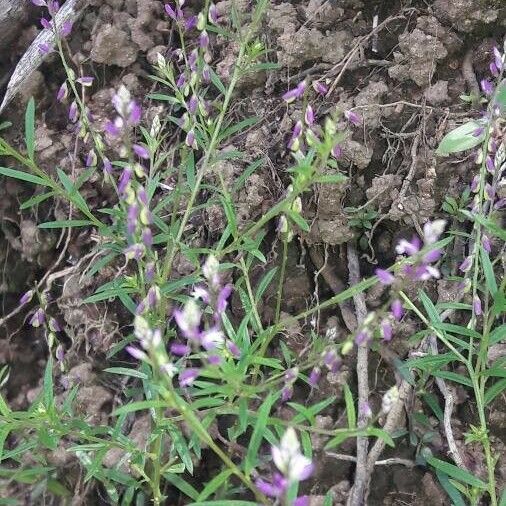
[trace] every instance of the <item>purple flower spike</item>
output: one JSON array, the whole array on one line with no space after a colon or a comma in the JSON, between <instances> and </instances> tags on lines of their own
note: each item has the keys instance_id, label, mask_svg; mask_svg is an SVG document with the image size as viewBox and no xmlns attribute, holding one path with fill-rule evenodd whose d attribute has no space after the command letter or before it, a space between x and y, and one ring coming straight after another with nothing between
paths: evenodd
<instances>
[{"instance_id":1,"label":"purple flower spike","mask_svg":"<svg viewBox=\"0 0 506 506\"><path fill-rule=\"evenodd\" d=\"M490 96L493 92L493 86L491 82L487 79L483 79L480 81L480 85L483 92L486 96Z\"/></svg>"},{"instance_id":2,"label":"purple flower spike","mask_svg":"<svg viewBox=\"0 0 506 506\"><path fill-rule=\"evenodd\" d=\"M313 81L312 84L312 86L316 93L317 93L323 96L327 94L328 90L327 86L320 81Z\"/></svg>"},{"instance_id":3,"label":"purple flower spike","mask_svg":"<svg viewBox=\"0 0 506 506\"><path fill-rule=\"evenodd\" d=\"M180 373L179 376L179 382L180 386L184 388L185 387L191 386L200 373L200 370L196 368L188 368Z\"/></svg>"},{"instance_id":4,"label":"purple flower spike","mask_svg":"<svg viewBox=\"0 0 506 506\"><path fill-rule=\"evenodd\" d=\"M474 313L476 316L480 316L482 313L482 306L480 298L477 296L476 295L473 299L473 309Z\"/></svg>"},{"instance_id":5,"label":"purple flower spike","mask_svg":"<svg viewBox=\"0 0 506 506\"><path fill-rule=\"evenodd\" d=\"M375 273L379 280L383 285L388 285L392 284L395 280L395 278L389 271L381 269L376 269Z\"/></svg>"},{"instance_id":6,"label":"purple flower spike","mask_svg":"<svg viewBox=\"0 0 506 506\"><path fill-rule=\"evenodd\" d=\"M165 4L165 11L169 17L175 21L176 21L180 18L178 18L178 14L175 9L174 9L169 5L171 4Z\"/></svg>"},{"instance_id":7,"label":"purple flower spike","mask_svg":"<svg viewBox=\"0 0 506 506\"><path fill-rule=\"evenodd\" d=\"M350 110L348 110L344 112L344 114L345 118L352 124L355 126L360 126L362 123L362 118L356 113Z\"/></svg>"},{"instance_id":8,"label":"purple flower spike","mask_svg":"<svg viewBox=\"0 0 506 506\"><path fill-rule=\"evenodd\" d=\"M149 159L150 155L148 149L142 145L134 144L132 147L136 155L143 159Z\"/></svg>"},{"instance_id":9,"label":"purple flower spike","mask_svg":"<svg viewBox=\"0 0 506 506\"><path fill-rule=\"evenodd\" d=\"M402 318L404 314L404 309L400 300L399 299L395 299L392 303L390 308L393 316L395 320L400 321Z\"/></svg>"}]
</instances>

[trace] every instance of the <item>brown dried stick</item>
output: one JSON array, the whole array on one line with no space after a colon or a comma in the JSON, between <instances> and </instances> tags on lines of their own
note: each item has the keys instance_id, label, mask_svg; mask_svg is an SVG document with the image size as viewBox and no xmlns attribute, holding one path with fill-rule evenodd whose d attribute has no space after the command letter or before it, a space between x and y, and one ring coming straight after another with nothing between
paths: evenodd
<instances>
[{"instance_id":1,"label":"brown dried stick","mask_svg":"<svg viewBox=\"0 0 506 506\"><path fill-rule=\"evenodd\" d=\"M366 488L369 481L368 474L369 472L367 464L368 454L368 437L358 436L357 442L355 480L347 502L348 506L363 506ZM367 426L368 420L364 414L360 407L368 402L369 396L368 361L368 354L369 344L366 340L358 346L356 372L357 370L359 416L358 417L358 428L363 428ZM348 243L347 253L348 259L349 281L351 287L359 283L361 279L358 255L354 244ZM361 291L353 297L356 310L357 320L359 325L365 320L367 313L367 309L364 295Z\"/></svg>"}]
</instances>

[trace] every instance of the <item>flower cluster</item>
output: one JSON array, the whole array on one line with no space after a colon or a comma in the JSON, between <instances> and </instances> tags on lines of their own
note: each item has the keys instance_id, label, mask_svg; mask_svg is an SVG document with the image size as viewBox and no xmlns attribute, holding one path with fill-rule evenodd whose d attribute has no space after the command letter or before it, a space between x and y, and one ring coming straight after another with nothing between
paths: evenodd
<instances>
[{"instance_id":1,"label":"flower cluster","mask_svg":"<svg viewBox=\"0 0 506 506\"><path fill-rule=\"evenodd\" d=\"M40 23L44 30L48 30L53 31L58 38L62 39L68 37L72 31L73 25L71 21L67 20L62 23L61 26L56 26L55 17L60 9L60 5L58 1L54 0L31 0L31 3L39 7L43 7L47 8L51 20L44 17L40 18ZM53 49L49 44L45 43L40 43L37 49L43 54L49 54Z\"/></svg>"},{"instance_id":2,"label":"flower cluster","mask_svg":"<svg viewBox=\"0 0 506 506\"><path fill-rule=\"evenodd\" d=\"M272 446L271 451L272 458L275 465L279 472L274 473L271 481L267 481L260 478L255 481L255 485L264 495L278 499L282 499L286 493L291 484L305 480L310 477L314 470L314 467L311 461L301 453L300 444L294 429L290 426L285 432L281 439L279 446ZM297 499L294 503L298 506L302 506L308 504L308 499L306 495Z\"/></svg>"},{"instance_id":3,"label":"flower cluster","mask_svg":"<svg viewBox=\"0 0 506 506\"><path fill-rule=\"evenodd\" d=\"M202 271L207 283L206 286L200 285L195 287L192 295L181 309L174 310L173 317L181 335L186 342L179 341L171 343L170 350L172 354L183 357L188 356L192 350L202 348L208 365L219 365L225 357L240 357L240 351L236 344L227 338L221 327L222 316L228 305L227 301L232 291L232 284L222 284L219 274L219 261L211 254L202 267ZM190 375L187 371L184 377L180 379L182 386L189 386L201 371L193 367ZM211 319L206 319L198 303L199 300L210 307L212 311Z\"/></svg>"}]
</instances>

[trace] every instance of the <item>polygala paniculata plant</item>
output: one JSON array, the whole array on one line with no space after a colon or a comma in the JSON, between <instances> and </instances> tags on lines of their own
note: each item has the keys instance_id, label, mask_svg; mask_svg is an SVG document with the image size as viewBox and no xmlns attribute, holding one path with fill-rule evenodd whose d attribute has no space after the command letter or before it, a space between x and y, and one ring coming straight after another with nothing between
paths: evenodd
<instances>
[{"instance_id":1,"label":"polygala paniculata plant","mask_svg":"<svg viewBox=\"0 0 506 506\"><path fill-rule=\"evenodd\" d=\"M68 106L68 128L75 134L76 156L72 175L59 168L46 169L37 160L35 146L35 105L32 98L26 110L25 153L0 138L0 154L11 166L0 168L0 174L36 185L39 189L20 208L25 212L55 200L70 203L69 219L39 223L40 229L89 229L99 238L83 274L92 277L107 266L115 266L116 276L81 303L122 304L130 314L130 325L110 348L104 376L121 375L124 389L107 425L95 424L76 408L79 386L62 389L59 382L69 370L72 346L60 337L67 324L52 317L57 290L42 282L31 288L19 300L33 326L44 330L49 354L41 392L26 411L13 411L0 396L0 479L32 485L32 502L49 494L66 497L72 494L64 475L48 463L47 453L60 449L73 455L85 471L85 480L99 483L111 504L176 504L176 492L192 505L309 504L307 485L316 474L312 437L325 437L325 452L351 437L379 438L394 447L393 434L380 426L395 406L404 402L395 383L385 391L377 414L368 399L356 400L345 384L346 427L323 429L315 424L315 416L339 402L332 395L314 404L310 401L325 375L339 373L344 359L357 345L388 346L401 322L409 316L419 327L410 340L412 354L396 367L441 425L449 423L437 397L428 393L434 379L464 385L476 406L477 419L466 427L466 442L480 444L488 473L476 477L470 465L451 454L452 462L434 457L424 441L416 441L418 465L431 466L454 504L477 504L481 497L497 506L496 459L487 422L487 406L506 389L504 357L490 362L488 352L505 338L504 232L499 221L505 202L498 189L504 187L506 83L503 79L505 54L495 47L489 77L482 80L484 114L446 134L437 151L438 156L475 148L477 169L471 176L468 203L423 225L423 235L400 241L396 247L397 261L331 298L288 316L282 310L289 242L310 228L303 215L303 199L317 185L346 183L346 176L338 170L347 129L366 126L356 110L332 111L327 118L317 117L318 104L329 91L324 80L303 80L280 97L299 116L286 143L293 162L286 176L286 188L277 202L254 223L240 227L233 195L265 161L255 159L232 184L220 172L220 161L244 155L224 148L232 138L258 122L253 117L234 124L231 112L238 82L248 74L275 69L257 35L268 1L257 0L247 22L235 11L221 18L215 5L207 0L198 15L188 15L183 0L165 4L165 11L178 33L179 47L159 56L152 78L158 89L148 98L165 106L149 120L143 103L121 84L110 101L113 113L103 125L96 122L87 105L96 80L75 70L66 40L73 28L68 23L56 35L56 47L41 46L39 51L56 53L67 75L54 98ZM365 317L355 332L339 342L331 331L319 336L313 325L305 351L297 355L282 339L294 321L309 325L315 316L367 290L379 282L388 291L380 307ZM221 236L203 246L198 240L192 219L210 204L221 207L226 223ZM228 83L222 82L213 68L213 46L218 36L234 42L239 50ZM459 283L460 300L436 304L424 290L425 282L443 278ZM94 209L81 190L90 183L107 187L114 198L105 209ZM128 422L142 412L150 415L150 432L142 446L128 435ZM40 22L45 30L56 30L57 1L31 0L44 11ZM256 306L272 285L275 298L273 321L264 321ZM465 258L452 258L455 218L467 228L459 237L465 244ZM217 457L205 484L191 478L210 451ZM278 266L267 265L266 253L274 234L282 249ZM175 276L175 263L183 259L194 268L190 275ZM107 468L103 458L113 449L122 455L117 465ZM295 414L290 420L275 415L283 403ZM291 401L296 388L308 393L304 404ZM230 312L231 298L236 297L243 310L240 315ZM261 264L266 270L260 279L251 272ZM279 343L282 354L273 354L272 343ZM357 427L357 411L368 425ZM450 312L458 323L445 323ZM333 504L330 491L324 504Z\"/></svg>"}]
</instances>

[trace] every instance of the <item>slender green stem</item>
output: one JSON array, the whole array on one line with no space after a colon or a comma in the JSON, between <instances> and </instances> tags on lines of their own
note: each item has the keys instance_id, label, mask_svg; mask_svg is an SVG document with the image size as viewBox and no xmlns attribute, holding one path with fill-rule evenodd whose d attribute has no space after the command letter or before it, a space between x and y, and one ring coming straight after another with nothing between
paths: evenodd
<instances>
[{"instance_id":1,"label":"slender green stem","mask_svg":"<svg viewBox=\"0 0 506 506\"><path fill-rule=\"evenodd\" d=\"M275 318L274 322L277 323L279 322L281 306L285 276L288 252L288 241L285 236L282 241L283 245L280 273L278 282L277 295L276 307L275 314Z\"/></svg>"}]
</instances>

